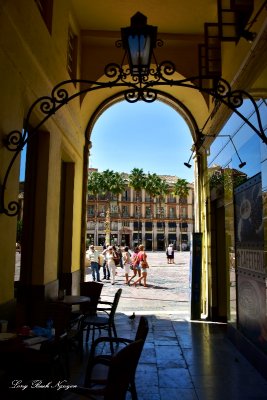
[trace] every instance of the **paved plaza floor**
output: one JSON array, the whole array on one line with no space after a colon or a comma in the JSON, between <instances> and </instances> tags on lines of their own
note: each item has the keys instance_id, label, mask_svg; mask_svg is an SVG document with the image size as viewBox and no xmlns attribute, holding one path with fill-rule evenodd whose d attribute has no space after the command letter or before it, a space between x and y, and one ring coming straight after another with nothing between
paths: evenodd
<instances>
[{"instance_id":1,"label":"paved plaza floor","mask_svg":"<svg viewBox=\"0 0 267 400\"><path fill-rule=\"evenodd\" d=\"M110 281L103 280L104 284L101 299L112 301L117 288L122 288L122 294L116 316L116 325L119 337L134 338L137 328L140 316L145 314L149 323L149 332L138 367L136 375L136 383L138 395L138 400L267 400L267 382L262 376L242 355L227 338L226 330L227 324L190 320L190 289L189 274L190 252L175 252L175 265L168 265L164 252L148 252L148 260L150 267L148 271L148 288L129 286L125 284L124 272L121 268L117 268L116 284L112 286ZM80 356L74 353L71 359L71 383L83 384L87 356L81 364ZM74 400L80 398L65 392L63 398ZM85 355L90 349L90 345L84 343ZM89 269L85 280L93 280ZM136 316L133 320L128 318L134 311ZM132 398L128 395L127 400ZM101 269L101 279L103 274Z\"/></svg>"},{"instance_id":2,"label":"paved plaza floor","mask_svg":"<svg viewBox=\"0 0 267 400\"><path fill-rule=\"evenodd\" d=\"M139 400L267 400L267 382L262 376L242 355L228 339L226 334L227 324L190 320L190 293L189 274L190 252L175 252L175 265L167 265L165 253L151 252L147 254L150 267L148 273L148 288L125 285L123 271L119 267L115 286L108 281L104 281L103 294L102 298L112 300L117 288L123 288L116 318L116 324L119 336L133 338L137 328L140 315L144 315L148 318L150 330L138 367L136 377L136 383ZM137 317L133 320L128 318L134 311ZM129 394L127 400L132 399Z\"/></svg>"},{"instance_id":3,"label":"paved plaza floor","mask_svg":"<svg viewBox=\"0 0 267 400\"><path fill-rule=\"evenodd\" d=\"M116 291L119 287L123 288L122 296L117 310L128 313L135 312L149 313L153 312L162 313L174 312L184 316L189 317L190 294L189 281L189 270L190 252L175 252L175 264L168 265L165 252L148 252L148 261L149 265L147 281L148 288L137 285L135 288L133 285L129 286L125 284L124 269L117 268L116 284L112 286L110 281L103 280L104 286L102 292L103 299L112 299ZM92 279L90 274L86 276L88 280ZM101 268L100 275L102 280L103 272Z\"/></svg>"}]
</instances>

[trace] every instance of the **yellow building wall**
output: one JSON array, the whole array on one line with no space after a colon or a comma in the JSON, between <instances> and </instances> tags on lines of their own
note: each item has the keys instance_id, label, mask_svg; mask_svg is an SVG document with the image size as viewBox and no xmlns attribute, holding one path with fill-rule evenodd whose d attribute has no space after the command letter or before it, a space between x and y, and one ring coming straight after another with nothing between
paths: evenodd
<instances>
[{"instance_id":1,"label":"yellow building wall","mask_svg":"<svg viewBox=\"0 0 267 400\"><path fill-rule=\"evenodd\" d=\"M49 95L52 89L57 83L70 78L66 70L67 58L67 35L70 22L73 30L79 32L74 19L71 14L70 1L61 0L54 2L53 15L53 24L51 36L43 21L35 2L15 0L10 2L0 2L0 23L1 27L0 48L0 70L1 82L0 105L0 142L12 130L22 130L24 119L32 103L39 97ZM40 193L40 201L47 201L46 208L45 246L43 262L43 267L33 269L32 284L45 284L57 279L59 205L61 162L64 154L75 163L74 196L73 244L71 266L72 271L80 268L81 213L83 152L85 126L81 126L80 109L80 100L76 98L40 128L49 132L50 138L47 196L43 199ZM1 234L0 247L0 303L5 303L14 297L15 246L16 242L16 217L10 217L0 214L0 230ZM8 201L17 200L19 181L19 156L10 172L5 192L6 206ZM2 184L5 172L13 154L1 144L0 149L1 166L0 171L0 183ZM39 122L44 116L37 107L30 122L32 126ZM38 244L33 253L33 265L39 265ZM72 84L67 89L71 94L75 89Z\"/></svg>"}]
</instances>

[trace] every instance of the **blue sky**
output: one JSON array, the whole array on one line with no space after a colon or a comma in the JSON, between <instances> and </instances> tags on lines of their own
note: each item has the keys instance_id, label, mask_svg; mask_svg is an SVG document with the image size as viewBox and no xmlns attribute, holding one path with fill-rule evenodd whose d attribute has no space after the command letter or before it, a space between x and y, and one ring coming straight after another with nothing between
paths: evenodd
<instances>
[{"instance_id":1,"label":"blue sky","mask_svg":"<svg viewBox=\"0 0 267 400\"><path fill-rule=\"evenodd\" d=\"M103 113L97 121L93 129L91 137L92 145L89 167L96 168L100 171L110 169L115 171L128 173L134 168L143 168L144 172L155 173L159 175L175 175L193 182L193 166L190 170L182 164L190 158L193 141L189 129L183 118L171 107L159 101L148 103L141 101L131 104L125 101L123 101L112 106Z\"/></svg>"},{"instance_id":2,"label":"blue sky","mask_svg":"<svg viewBox=\"0 0 267 400\"><path fill-rule=\"evenodd\" d=\"M123 101L108 108L100 117L93 128L91 137L92 145L91 154L89 162L90 167L96 168L100 171L107 169L129 173L134 167L143 168L144 172L156 173L160 175L174 175L193 183L194 177L193 165L190 170L183 164L190 158L193 141L188 126L180 115L169 106L159 101L148 103L141 101L132 104ZM257 136L252 137L252 132L237 115L233 114L222 130L221 134L231 135L242 160L248 163L242 170L250 177L257 173L260 160L256 160L255 156L260 157L259 141ZM218 164L224 167L227 160L227 154L229 154L230 167L237 168L240 162L231 143L224 149L225 142L230 139L221 137L214 141L211 147L213 156L208 157L208 165ZM266 130L267 116L265 102L259 101L263 125ZM245 101L240 111L248 116L252 113L253 107L249 101ZM24 181L24 169L26 149L24 148L21 157L21 167L20 180ZM243 146L247 140L251 140L249 146ZM254 114L251 120L257 125Z\"/></svg>"},{"instance_id":3,"label":"blue sky","mask_svg":"<svg viewBox=\"0 0 267 400\"><path fill-rule=\"evenodd\" d=\"M96 168L100 171L107 169L116 171L129 173L134 168L143 168L144 172L155 173L159 175L174 175L192 182L194 174L193 167L189 169L182 164L190 158L193 141L189 129L183 118L171 107L159 101L148 103L141 101L131 104L125 101L123 101L108 108L100 117L97 121L93 129L91 137L92 145L89 163L90 167ZM20 180L24 181L25 148L21 155L21 169Z\"/></svg>"}]
</instances>

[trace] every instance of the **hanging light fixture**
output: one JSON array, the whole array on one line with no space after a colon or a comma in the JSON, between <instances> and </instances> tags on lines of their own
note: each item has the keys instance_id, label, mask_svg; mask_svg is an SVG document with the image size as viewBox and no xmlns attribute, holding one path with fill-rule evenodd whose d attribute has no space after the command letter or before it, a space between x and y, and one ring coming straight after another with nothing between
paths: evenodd
<instances>
[{"instance_id":1,"label":"hanging light fixture","mask_svg":"<svg viewBox=\"0 0 267 400\"><path fill-rule=\"evenodd\" d=\"M17 216L20 208L18 201L12 200L6 204L5 195L8 180L12 167L20 153L31 138L39 132L41 126L60 109L74 99L86 93L94 92L101 89L120 88L124 95L125 100L131 103L141 100L150 103L157 99L160 88L169 87L179 87L199 91L204 94L208 95L225 106L241 118L267 146L267 137L264 130L257 104L252 95L241 89L233 90L229 82L221 77L217 79L211 74L176 79L176 67L172 61L166 60L157 63L153 50L163 45L162 40L157 39L157 26L147 25L147 17L138 11L131 19L131 25L121 29L121 40L116 41L116 46L124 48L125 52L121 63L109 63L104 68L104 74L107 80L70 79L60 82L53 88L50 95L42 96L35 100L27 112L22 130L15 129L8 133L4 144L7 150L13 152L13 156L3 176L3 180L0 184L0 213L9 216ZM256 113L256 123L254 124L239 110L245 99L249 100ZM40 119L36 125L33 121L36 110L41 112ZM203 145L201 135L195 143L195 151ZM213 83L211 87L206 87L202 85L203 80L209 80ZM235 150L240 162L239 167L242 168L245 164ZM186 167L191 168L190 162L193 152L187 163L183 163ZM127 55L129 67L124 62ZM156 65L151 66L152 56ZM78 91L73 92L73 83ZM253 33L247 39L255 37ZM71 90L67 89L70 84ZM27 135L30 130L31 135Z\"/></svg>"},{"instance_id":2,"label":"hanging light fixture","mask_svg":"<svg viewBox=\"0 0 267 400\"><path fill-rule=\"evenodd\" d=\"M194 152L195 151L192 151L191 155L188 161L189 162L184 162L184 164L187 168L191 168L192 166L190 163L192 156Z\"/></svg>"},{"instance_id":3,"label":"hanging light fixture","mask_svg":"<svg viewBox=\"0 0 267 400\"><path fill-rule=\"evenodd\" d=\"M147 76L150 71L150 67L153 50L156 46L157 36L157 27L155 26L147 25L147 17L138 11L131 19L131 26L129 27L121 28L121 32L122 44L127 54L129 64L132 76Z\"/></svg>"}]
</instances>

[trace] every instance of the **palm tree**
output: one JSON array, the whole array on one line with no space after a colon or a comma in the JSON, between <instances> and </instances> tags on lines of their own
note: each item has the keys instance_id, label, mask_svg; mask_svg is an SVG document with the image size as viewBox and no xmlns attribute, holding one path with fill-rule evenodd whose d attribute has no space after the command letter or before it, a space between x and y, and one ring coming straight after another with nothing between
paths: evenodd
<instances>
[{"instance_id":1,"label":"palm tree","mask_svg":"<svg viewBox=\"0 0 267 400\"><path fill-rule=\"evenodd\" d=\"M161 179L158 175L154 173L152 174L148 173L148 174L145 185L145 189L147 193L148 193L150 197L150 202L151 216L153 219L154 215L154 209L153 205L155 197L159 195L160 187L161 183Z\"/></svg>"},{"instance_id":2,"label":"palm tree","mask_svg":"<svg viewBox=\"0 0 267 400\"><path fill-rule=\"evenodd\" d=\"M135 168L134 167L129 176L129 186L133 188L134 189L136 193L136 197L138 213L138 243L139 245L140 229L140 196L142 189L146 187L145 186L146 177L144 172L143 169Z\"/></svg>"},{"instance_id":3,"label":"palm tree","mask_svg":"<svg viewBox=\"0 0 267 400\"><path fill-rule=\"evenodd\" d=\"M167 244L166 242L164 224L163 219L162 206L162 202L165 201L165 198L168 194L170 190L170 188L166 181L163 179L162 178L159 187L159 195L158 193L159 202L160 216L162 219L162 226L164 234L164 244L165 248Z\"/></svg>"},{"instance_id":4,"label":"palm tree","mask_svg":"<svg viewBox=\"0 0 267 400\"><path fill-rule=\"evenodd\" d=\"M101 173L100 186L101 191L105 196L107 201L106 214L106 242L109 242L110 221L111 201L114 194L118 201L119 195L124 191L126 186L126 182L122 174L118 172L115 172L111 170L106 170Z\"/></svg>"},{"instance_id":5,"label":"palm tree","mask_svg":"<svg viewBox=\"0 0 267 400\"><path fill-rule=\"evenodd\" d=\"M88 174L88 192L93 194L95 203L94 208L94 213L95 233L95 237L94 239L96 243L97 237L97 226L98 204L97 197L101 190L101 175L99 172L95 171L92 172Z\"/></svg>"},{"instance_id":6,"label":"palm tree","mask_svg":"<svg viewBox=\"0 0 267 400\"><path fill-rule=\"evenodd\" d=\"M119 195L124 192L127 185L126 181L122 173L116 172L115 172L113 176L111 187L111 193L116 196L117 203L118 207L118 216L121 220L121 211L119 205Z\"/></svg>"},{"instance_id":7,"label":"palm tree","mask_svg":"<svg viewBox=\"0 0 267 400\"><path fill-rule=\"evenodd\" d=\"M146 180L145 187L146 193L148 193L150 197L150 209L151 213L152 231L152 252L154 247L153 234L153 227L154 207L154 201L155 197L159 195L160 186L161 182L161 178L156 174L155 173L151 174L149 172Z\"/></svg>"},{"instance_id":8,"label":"palm tree","mask_svg":"<svg viewBox=\"0 0 267 400\"><path fill-rule=\"evenodd\" d=\"M127 184L125 179L123 176L123 174L118 172L114 172L112 178L112 180L110 188L111 193L116 196L117 200L117 203L119 200L119 196L125 189ZM120 210L117 211L120 213Z\"/></svg>"},{"instance_id":9,"label":"palm tree","mask_svg":"<svg viewBox=\"0 0 267 400\"><path fill-rule=\"evenodd\" d=\"M180 216L180 208L182 200L187 197L190 190L188 183L185 179L179 178L178 178L173 188L172 193L179 196L179 218ZM180 233L180 252L181 250L181 235Z\"/></svg>"}]
</instances>

